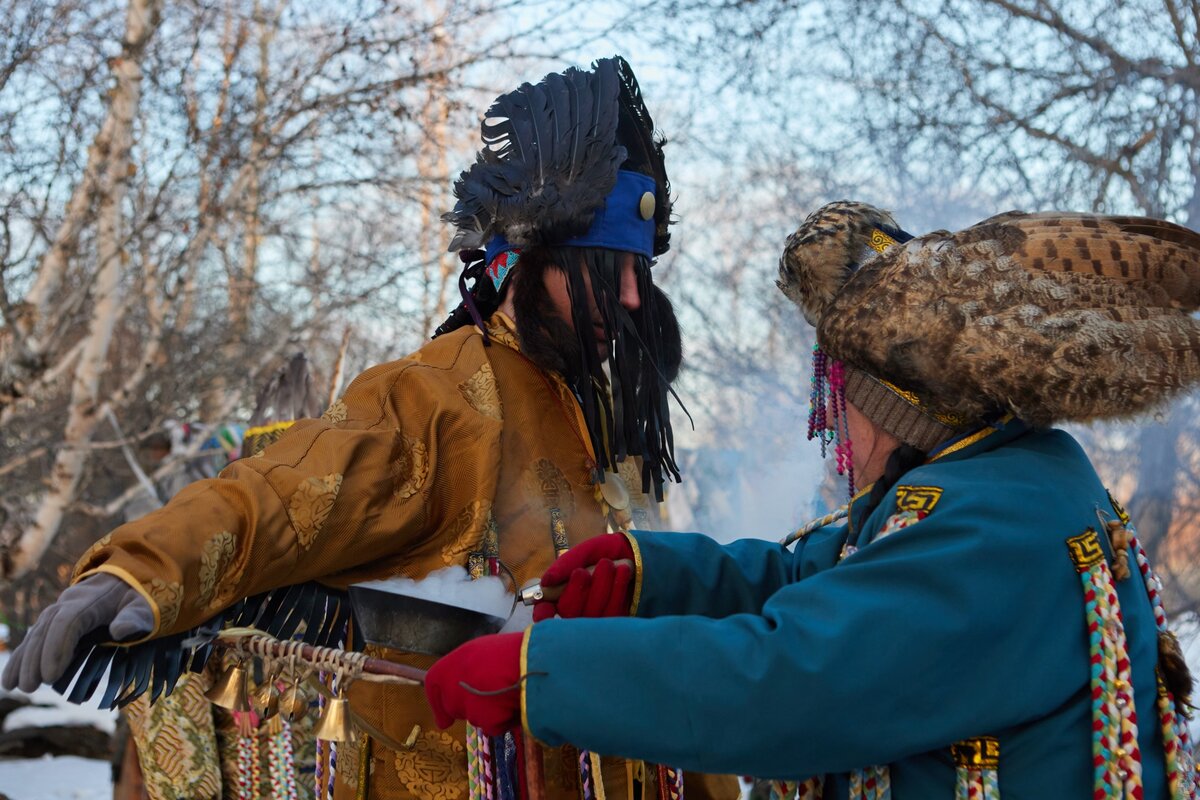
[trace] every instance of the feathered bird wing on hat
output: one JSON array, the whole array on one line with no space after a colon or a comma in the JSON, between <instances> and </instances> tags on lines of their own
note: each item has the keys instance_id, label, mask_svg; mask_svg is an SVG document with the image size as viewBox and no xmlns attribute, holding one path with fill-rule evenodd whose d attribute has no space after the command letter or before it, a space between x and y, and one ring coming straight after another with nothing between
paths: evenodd
<instances>
[{"instance_id":1,"label":"feathered bird wing on hat","mask_svg":"<svg viewBox=\"0 0 1200 800\"><path fill-rule=\"evenodd\" d=\"M974 420L998 410L1012 412L1034 424L1128 416L1154 409L1200 379L1200 323L1190 315L1200 307L1200 234L1162 220L1069 213L1003 214L956 233L939 231L885 249L851 270L835 268L840 238L843 252L855 250L854 238L877 224L882 213L867 206L858 219L825 236L797 231L799 256L785 252L781 267L781 289L787 273L793 286L808 281L807 298L830 298L801 307L815 318L820 345L828 354L921 395L935 410Z\"/></svg>"}]
</instances>

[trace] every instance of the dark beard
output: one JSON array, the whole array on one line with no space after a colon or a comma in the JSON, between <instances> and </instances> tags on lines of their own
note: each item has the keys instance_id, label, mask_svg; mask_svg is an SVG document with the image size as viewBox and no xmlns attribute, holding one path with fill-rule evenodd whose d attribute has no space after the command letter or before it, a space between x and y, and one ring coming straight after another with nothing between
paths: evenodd
<instances>
[{"instance_id":1,"label":"dark beard","mask_svg":"<svg viewBox=\"0 0 1200 800\"><path fill-rule=\"evenodd\" d=\"M631 312L620 305L620 276L616 252L598 249L532 248L523 253L511 290L518 338L523 354L539 368L562 375L579 400L597 460L597 480L628 457L642 458L642 489L661 501L664 478L679 481L668 409L669 386L679 371L682 355L679 326L669 299L653 284L646 260L635 263L641 305ZM563 320L546 287L547 269L559 270L558 264L570 264L565 271L572 321ZM592 300L603 319L610 352L602 353L593 331ZM590 278L592 298L586 297L585 271Z\"/></svg>"},{"instance_id":2,"label":"dark beard","mask_svg":"<svg viewBox=\"0 0 1200 800\"><path fill-rule=\"evenodd\" d=\"M523 258L512 289L516 331L522 353L541 369L559 374L577 391L584 386L581 347L573 327L559 316L545 285L544 270L555 268L540 259L527 259Z\"/></svg>"}]
</instances>

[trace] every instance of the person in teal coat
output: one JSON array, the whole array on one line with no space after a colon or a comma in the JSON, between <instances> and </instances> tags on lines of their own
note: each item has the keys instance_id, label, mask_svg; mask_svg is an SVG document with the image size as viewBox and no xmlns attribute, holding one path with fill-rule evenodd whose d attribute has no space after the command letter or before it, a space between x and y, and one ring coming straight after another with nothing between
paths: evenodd
<instances>
[{"instance_id":1,"label":"person in teal coat","mask_svg":"<svg viewBox=\"0 0 1200 800\"><path fill-rule=\"evenodd\" d=\"M723 546L700 534L631 532L599 537L563 555L544 575L537 623L524 633L478 638L440 660L429 673L426 690L440 724L462 717L486 728L521 724L538 740L696 770L754 775L775 781L778 794L833 798L1190 798L1196 795L1196 776L1184 717L1192 682L1162 609L1161 588L1125 511L1105 488L1079 445L1053 422L1129 415L1154 406L1200 377L1200 327L1187 313L1200 299L1200 235L1157 221L1075 215L1004 215L959 233L909 237L883 211L843 202L815 212L787 243L779 285L818 327L809 433L834 449L852 487L843 522L799 535L794 547L749 538ZM1047 259L1047 241L1069 263L1071 246L1106 253L1117 276L1131 251L1150 253L1143 274L1112 278L1101 260L1084 279ZM1178 269L1167 298L1151 280L1167 261Z\"/></svg>"}]
</instances>

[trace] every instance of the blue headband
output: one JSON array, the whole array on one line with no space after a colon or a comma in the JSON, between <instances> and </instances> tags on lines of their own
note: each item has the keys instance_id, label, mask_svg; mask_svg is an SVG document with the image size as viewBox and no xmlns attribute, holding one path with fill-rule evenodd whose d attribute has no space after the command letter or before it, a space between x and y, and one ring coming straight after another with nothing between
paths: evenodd
<instances>
[{"instance_id":1,"label":"blue headband","mask_svg":"<svg viewBox=\"0 0 1200 800\"><path fill-rule=\"evenodd\" d=\"M652 258L655 233L655 182L650 176L620 169L617 175L616 185L596 212L591 226L584 234L564 241L549 243L555 246L596 247L633 253ZM521 247L512 243L497 233L486 245L486 263L490 264L497 255Z\"/></svg>"}]
</instances>

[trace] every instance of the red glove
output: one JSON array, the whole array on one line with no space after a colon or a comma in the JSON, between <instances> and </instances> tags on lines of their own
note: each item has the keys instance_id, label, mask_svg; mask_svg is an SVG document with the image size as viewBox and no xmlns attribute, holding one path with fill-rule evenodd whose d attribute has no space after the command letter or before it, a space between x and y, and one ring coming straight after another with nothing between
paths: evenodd
<instances>
[{"instance_id":1,"label":"red glove","mask_svg":"<svg viewBox=\"0 0 1200 800\"><path fill-rule=\"evenodd\" d=\"M546 571L540 580L543 590L553 587L564 586L556 600L545 599L534 607L533 618L535 622L558 615L565 618L627 616L630 612L634 583L634 553L631 543L623 533L601 535L587 540L573 547L556 560Z\"/></svg>"},{"instance_id":2,"label":"red glove","mask_svg":"<svg viewBox=\"0 0 1200 800\"><path fill-rule=\"evenodd\" d=\"M520 725L520 661L524 632L484 636L465 643L433 664L426 676L424 688L438 726L445 729L459 719L466 720L487 735L496 736ZM486 694L477 694L466 688L463 684Z\"/></svg>"}]
</instances>

